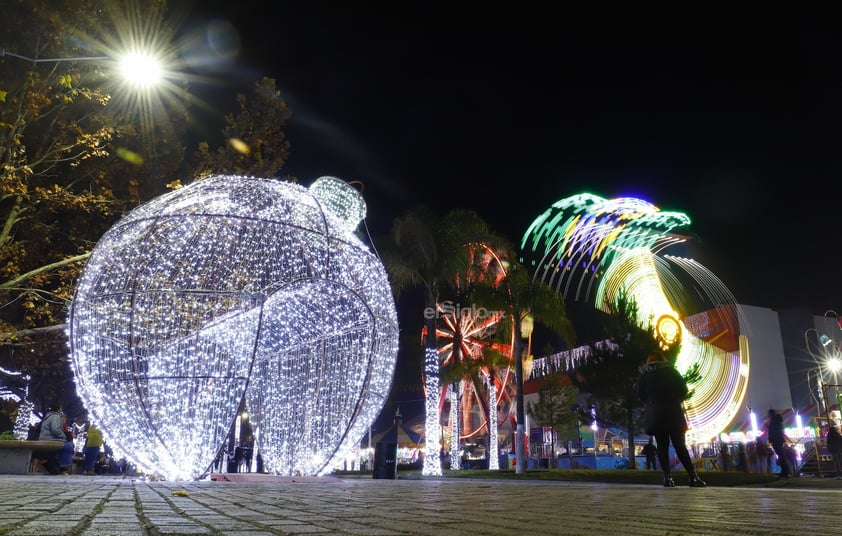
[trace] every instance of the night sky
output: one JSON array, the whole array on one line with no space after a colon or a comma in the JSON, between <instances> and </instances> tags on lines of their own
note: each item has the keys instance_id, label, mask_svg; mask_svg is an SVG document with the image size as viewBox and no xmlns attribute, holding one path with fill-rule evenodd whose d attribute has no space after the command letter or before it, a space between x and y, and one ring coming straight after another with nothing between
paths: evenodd
<instances>
[{"instance_id":1,"label":"night sky","mask_svg":"<svg viewBox=\"0 0 842 536\"><path fill-rule=\"evenodd\" d=\"M186 15L182 35L204 36L207 49L200 54L196 45L185 55L194 60L193 69L211 73L217 82L193 88L233 112L233 95L263 76L274 78L293 115L286 129L293 152L283 172L307 185L321 174L362 181L368 206L367 224L374 236L387 231L393 218L419 202L438 209L473 208L501 233L518 243L530 222L556 200L587 191L604 197L637 196L663 209L688 213L702 253L696 259L720 277L741 303L778 309L804 307L819 315L842 306L837 270L842 93L840 85L840 8L827 3L818 7L789 2L608 3L572 8L566 3L460 7L407 2L370 5L325 2L279 3L268 12L266 2L203 2Z\"/></svg>"}]
</instances>

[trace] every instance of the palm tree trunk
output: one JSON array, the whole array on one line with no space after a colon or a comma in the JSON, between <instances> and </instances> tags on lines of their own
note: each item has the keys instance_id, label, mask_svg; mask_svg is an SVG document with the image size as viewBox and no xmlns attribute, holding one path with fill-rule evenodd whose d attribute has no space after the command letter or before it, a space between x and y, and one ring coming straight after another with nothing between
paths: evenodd
<instances>
[{"instance_id":1,"label":"palm tree trunk","mask_svg":"<svg viewBox=\"0 0 842 536\"><path fill-rule=\"evenodd\" d=\"M451 461L450 470L461 470L461 447L460 443L461 429L461 401L462 393L461 389L462 383L461 379L451 383L451 428L450 457Z\"/></svg>"},{"instance_id":2,"label":"palm tree trunk","mask_svg":"<svg viewBox=\"0 0 842 536\"><path fill-rule=\"evenodd\" d=\"M523 382L523 361L521 347L521 330L519 321L515 321L514 325L513 358L515 359L516 367L515 379L516 383L516 413L517 423L515 452L516 462L516 474L521 474L525 473L526 459L525 436L525 416Z\"/></svg>"},{"instance_id":3,"label":"palm tree trunk","mask_svg":"<svg viewBox=\"0 0 842 536\"><path fill-rule=\"evenodd\" d=\"M461 406L463 381L461 377L451 383L451 417L450 422L451 428L450 457L451 461L450 470L461 470L461 448L462 408ZM459 371L460 375L464 375L462 348L462 325L458 316L455 320L453 342L453 353L452 355L454 368Z\"/></svg>"},{"instance_id":4,"label":"palm tree trunk","mask_svg":"<svg viewBox=\"0 0 842 536\"><path fill-rule=\"evenodd\" d=\"M548 468L551 469L555 467L557 460L555 452L556 440L556 431L554 427L550 429L551 437L551 446L550 455L548 461Z\"/></svg>"},{"instance_id":5,"label":"palm tree trunk","mask_svg":"<svg viewBox=\"0 0 842 536\"><path fill-rule=\"evenodd\" d=\"M634 440L635 434L633 416L633 409L626 407L627 424L628 448L628 456L627 469L637 469L635 458L635 449Z\"/></svg>"},{"instance_id":6,"label":"palm tree trunk","mask_svg":"<svg viewBox=\"0 0 842 536\"><path fill-rule=\"evenodd\" d=\"M440 454L441 442L441 431L438 405L440 396L438 351L436 333L436 318L425 319L426 330L424 375L425 381L425 453L422 471L423 476L442 476L442 471ZM435 307L435 300L431 302Z\"/></svg>"},{"instance_id":7,"label":"palm tree trunk","mask_svg":"<svg viewBox=\"0 0 842 536\"><path fill-rule=\"evenodd\" d=\"M487 412L488 432L488 468L491 470L499 470L498 438L496 393L495 372L491 368L488 375L488 408Z\"/></svg>"}]
</instances>

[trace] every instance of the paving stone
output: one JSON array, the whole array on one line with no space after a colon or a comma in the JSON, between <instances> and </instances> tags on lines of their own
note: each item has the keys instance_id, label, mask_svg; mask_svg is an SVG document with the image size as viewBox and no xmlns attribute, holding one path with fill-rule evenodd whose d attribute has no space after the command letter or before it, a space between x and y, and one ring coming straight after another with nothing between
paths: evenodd
<instances>
[{"instance_id":1,"label":"paving stone","mask_svg":"<svg viewBox=\"0 0 842 536\"><path fill-rule=\"evenodd\" d=\"M335 479L331 483L264 479L259 482L150 482L104 477L93 479L22 475L0 475L0 534L7 536L146 536L154 535L265 536L322 534L363 536L464 535L566 535L621 534L625 536L726 534L792 536L808 534L834 534L838 529L838 506L842 501L842 481L824 482L822 489L806 489L784 483L777 487L708 488L702 489L674 488L646 485L463 479L398 479L385 482L368 478Z\"/></svg>"}]
</instances>

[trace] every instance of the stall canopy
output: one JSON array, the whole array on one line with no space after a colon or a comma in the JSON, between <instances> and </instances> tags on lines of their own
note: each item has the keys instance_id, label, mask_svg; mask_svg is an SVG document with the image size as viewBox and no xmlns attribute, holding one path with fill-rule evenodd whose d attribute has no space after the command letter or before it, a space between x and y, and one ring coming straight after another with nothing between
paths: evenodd
<instances>
[{"instance_id":1,"label":"stall canopy","mask_svg":"<svg viewBox=\"0 0 842 536\"><path fill-rule=\"evenodd\" d=\"M393 424L387 429L372 436L372 444L382 443L396 443L398 447L407 448L422 448L424 445L423 424L412 424L404 423L399 408L397 408Z\"/></svg>"}]
</instances>

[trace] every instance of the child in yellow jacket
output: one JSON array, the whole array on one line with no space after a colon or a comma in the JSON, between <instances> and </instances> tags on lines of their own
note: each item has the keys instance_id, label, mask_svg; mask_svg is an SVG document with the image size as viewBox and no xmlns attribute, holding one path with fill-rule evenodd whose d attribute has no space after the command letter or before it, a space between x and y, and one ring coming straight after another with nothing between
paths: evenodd
<instances>
[{"instance_id":1,"label":"child in yellow jacket","mask_svg":"<svg viewBox=\"0 0 842 536\"><path fill-rule=\"evenodd\" d=\"M100 449L103 444L103 439L102 434L98 427L92 424L88 429L84 450L85 472L86 475L95 475L95 464L99 456Z\"/></svg>"}]
</instances>

